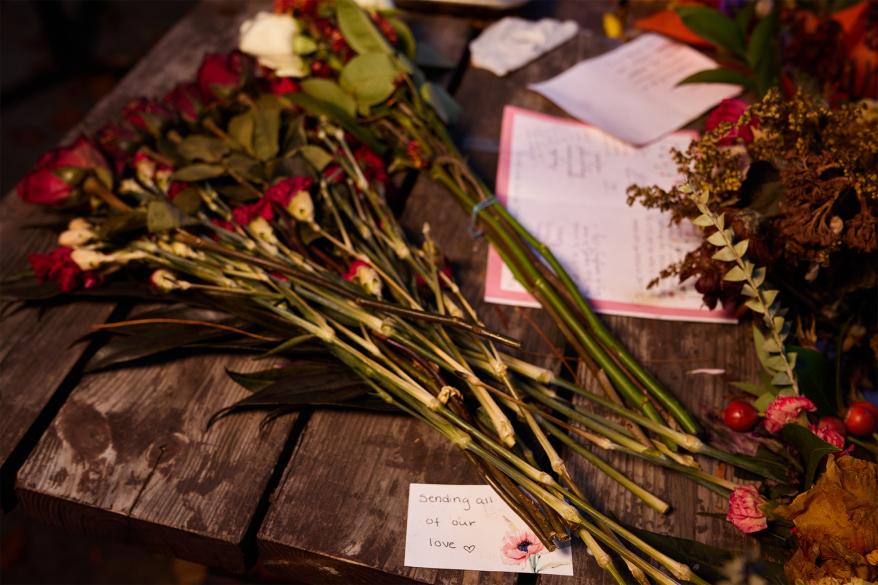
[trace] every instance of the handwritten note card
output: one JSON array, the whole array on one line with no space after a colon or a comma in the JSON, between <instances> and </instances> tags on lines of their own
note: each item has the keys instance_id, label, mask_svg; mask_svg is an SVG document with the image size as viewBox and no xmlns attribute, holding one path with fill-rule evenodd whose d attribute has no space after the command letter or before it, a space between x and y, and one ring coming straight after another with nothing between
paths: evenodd
<instances>
[{"instance_id":1,"label":"handwritten note card","mask_svg":"<svg viewBox=\"0 0 878 585\"><path fill-rule=\"evenodd\" d=\"M723 84L697 84L677 86L678 82L696 72L717 67L716 63L696 50L655 34L645 34L608 53L582 62L552 79L529 86L544 95L570 114L632 144L645 144L678 129L724 99L735 95L741 91L737 86Z\"/></svg>"},{"instance_id":2,"label":"handwritten note card","mask_svg":"<svg viewBox=\"0 0 878 585\"><path fill-rule=\"evenodd\" d=\"M660 212L626 204L626 189L630 184L670 186L677 180L676 168L669 153L670 147L686 148L693 134L677 132L645 148L637 149L593 127L580 123L508 106L504 111L497 181L497 196L515 217L541 240L548 244L598 312L661 319L735 323L730 313L704 309L701 297L688 282L685 287L670 279L648 291L647 284L665 267L683 258L686 252L697 247L702 238L690 225L670 226L668 216ZM485 298L491 302L535 307L540 306L515 279L494 249L489 250Z\"/></svg>"},{"instance_id":3,"label":"handwritten note card","mask_svg":"<svg viewBox=\"0 0 878 585\"><path fill-rule=\"evenodd\" d=\"M572 556L569 546L548 552L507 504L488 485L464 485L410 484L405 556L405 566L432 568L573 575Z\"/></svg>"}]
</instances>

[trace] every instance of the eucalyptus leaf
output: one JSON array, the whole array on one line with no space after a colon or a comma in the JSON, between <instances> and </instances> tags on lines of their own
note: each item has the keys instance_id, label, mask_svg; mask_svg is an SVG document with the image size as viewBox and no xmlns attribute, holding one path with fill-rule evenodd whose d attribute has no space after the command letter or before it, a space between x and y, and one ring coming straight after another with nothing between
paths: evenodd
<instances>
[{"instance_id":1,"label":"eucalyptus leaf","mask_svg":"<svg viewBox=\"0 0 878 585\"><path fill-rule=\"evenodd\" d=\"M224 174L225 170L223 166L214 164L197 163L177 170L171 177L172 180L192 182L204 180L217 177Z\"/></svg>"},{"instance_id":2,"label":"eucalyptus leaf","mask_svg":"<svg viewBox=\"0 0 878 585\"><path fill-rule=\"evenodd\" d=\"M302 81L301 86L304 93L334 107L349 117L354 118L356 114L357 106L355 99L347 93L336 82L326 79L313 78Z\"/></svg>"},{"instance_id":3,"label":"eucalyptus leaf","mask_svg":"<svg viewBox=\"0 0 878 585\"><path fill-rule=\"evenodd\" d=\"M187 137L181 141L177 147L179 154L184 158L191 161L197 160L209 163L219 162L227 152L228 148L223 141L213 137L202 135L193 135Z\"/></svg>"},{"instance_id":4,"label":"eucalyptus leaf","mask_svg":"<svg viewBox=\"0 0 878 585\"><path fill-rule=\"evenodd\" d=\"M396 88L395 81L400 72L389 55L381 53L368 53L356 57L346 64L340 75L340 82L342 89L353 95L361 106L369 106L383 102L392 95Z\"/></svg>"},{"instance_id":5,"label":"eucalyptus leaf","mask_svg":"<svg viewBox=\"0 0 878 585\"><path fill-rule=\"evenodd\" d=\"M336 11L340 29L347 43L359 54L371 53L373 52L391 54L393 50L384 37L372 22L367 13L352 0L336 0Z\"/></svg>"},{"instance_id":6,"label":"eucalyptus leaf","mask_svg":"<svg viewBox=\"0 0 878 585\"><path fill-rule=\"evenodd\" d=\"M113 241L132 233L143 230L147 227L147 215L141 210L112 215L102 222L98 230L98 234L102 240L106 240Z\"/></svg>"},{"instance_id":7,"label":"eucalyptus leaf","mask_svg":"<svg viewBox=\"0 0 878 585\"><path fill-rule=\"evenodd\" d=\"M384 18L394 29L401 45L400 51L410 59L414 59L419 45L416 40L414 35L408 25L402 20L394 16L385 15Z\"/></svg>"},{"instance_id":8,"label":"eucalyptus leaf","mask_svg":"<svg viewBox=\"0 0 878 585\"><path fill-rule=\"evenodd\" d=\"M744 51L743 35L737 24L723 13L716 9L700 6L680 6L675 9L686 27L691 31L720 48L724 49L733 55L743 60L745 58Z\"/></svg>"},{"instance_id":9,"label":"eucalyptus leaf","mask_svg":"<svg viewBox=\"0 0 878 585\"><path fill-rule=\"evenodd\" d=\"M808 489L813 484L818 466L826 455L841 451L838 448L822 440L809 430L796 424L787 424L780 432L781 437L797 450L804 463L804 489Z\"/></svg>"}]
</instances>

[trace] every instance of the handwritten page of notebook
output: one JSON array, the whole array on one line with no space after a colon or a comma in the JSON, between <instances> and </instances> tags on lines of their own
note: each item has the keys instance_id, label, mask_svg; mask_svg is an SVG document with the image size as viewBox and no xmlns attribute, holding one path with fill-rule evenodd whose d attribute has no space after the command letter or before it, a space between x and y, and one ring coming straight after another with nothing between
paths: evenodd
<instances>
[{"instance_id":1,"label":"handwritten page of notebook","mask_svg":"<svg viewBox=\"0 0 878 585\"><path fill-rule=\"evenodd\" d=\"M553 78L530 86L573 116L632 144L640 145L649 143L681 127L724 99L738 94L741 87L724 84L690 84L678 86L678 82L698 71L715 68L717 64L711 59L691 48L655 34L644 34L636 39L600 56L584 61Z\"/></svg>"},{"instance_id":2,"label":"handwritten page of notebook","mask_svg":"<svg viewBox=\"0 0 878 585\"><path fill-rule=\"evenodd\" d=\"M669 152L670 147L686 148L694 134L687 132L674 133L647 147L637 149L591 126L510 106L504 111L497 182L497 197L519 221L550 247L598 312L659 319L735 323L730 313L704 308L701 297L687 282L685 286L666 279L657 287L647 290L647 284L664 268L698 246L702 236L690 225L670 226L667 214L626 204L626 190L630 184L671 186L678 176ZM495 303L539 307L537 303L516 280L492 246L488 258L485 299Z\"/></svg>"}]
</instances>

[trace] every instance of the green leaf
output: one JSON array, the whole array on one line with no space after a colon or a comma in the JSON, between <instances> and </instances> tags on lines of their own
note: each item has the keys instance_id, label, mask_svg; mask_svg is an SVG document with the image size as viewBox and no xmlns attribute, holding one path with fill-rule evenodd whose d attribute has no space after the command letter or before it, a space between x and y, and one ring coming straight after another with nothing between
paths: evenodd
<instances>
[{"instance_id":1,"label":"green leaf","mask_svg":"<svg viewBox=\"0 0 878 585\"><path fill-rule=\"evenodd\" d=\"M695 226L702 227L708 227L713 225L713 221L711 217L703 214L692 220L692 222Z\"/></svg>"},{"instance_id":2,"label":"green leaf","mask_svg":"<svg viewBox=\"0 0 878 585\"><path fill-rule=\"evenodd\" d=\"M353 95L361 106L371 106L383 102L392 95L396 88L395 81L400 72L389 55L381 53L368 53L370 54L359 55L347 63L342 71L339 79L342 89Z\"/></svg>"},{"instance_id":3,"label":"green leaf","mask_svg":"<svg viewBox=\"0 0 878 585\"><path fill-rule=\"evenodd\" d=\"M322 171L326 166L332 162L333 157L321 147L309 144L301 147L298 150L311 165L318 171Z\"/></svg>"},{"instance_id":4,"label":"green leaf","mask_svg":"<svg viewBox=\"0 0 878 585\"><path fill-rule=\"evenodd\" d=\"M803 461L805 470L804 481L804 489L808 489L813 483L818 466L826 455L841 451L838 448L822 440L804 427L794 424L787 424L780 432L781 437L798 451Z\"/></svg>"},{"instance_id":5,"label":"green leaf","mask_svg":"<svg viewBox=\"0 0 878 585\"><path fill-rule=\"evenodd\" d=\"M745 58L744 51L743 36L737 24L718 10L700 6L682 6L675 9L678 15L689 30L720 48L724 49L733 55L743 60Z\"/></svg>"},{"instance_id":6,"label":"green leaf","mask_svg":"<svg viewBox=\"0 0 878 585\"><path fill-rule=\"evenodd\" d=\"M384 18L394 29L397 34L400 46L400 51L410 59L416 59L417 50L420 48L420 44L416 42L415 38L411 30L405 22L400 19L393 16L385 15Z\"/></svg>"},{"instance_id":7,"label":"green leaf","mask_svg":"<svg viewBox=\"0 0 878 585\"><path fill-rule=\"evenodd\" d=\"M750 299L743 304L747 307L756 313L761 314L765 313L765 308L760 300L756 298L752 298L754 299Z\"/></svg>"},{"instance_id":8,"label":"green leaf","mask_svg":"<svg viewBox=\"0 0 878 585\"><path fill-rule=\"evenodd\" d=\"M730 262L735 260L737 257L733 249L729 247L726 247L721 249L712 256L712 259L720 261Z\"/></svg>"},{"instance_id":9,"label":"green leaf","mask_svg":"<svg viewBox=\"0 0 878 585\"><path fill-rule=\"evenodd\" d=\"M301 84L302 89L305 94L331 105L348 116L354 118L356 114L356 102L352 96L347 93L336 82L326 79L313 78L304 80Z\"/></svg>"},{"instance_id":10,"label":"green leaf","mask_svg":"<svg viewBox=\"0 0 878 585\"><path fill-rule=\"evenodd\" d=\"M226 153L228 149L225 143L217 138L201 135L193 135L185 138L177 147L179 154L187 160L198 160L209 163L219 162Z\"/></svg>"},{"instance_id":11,"label":"green leaf","mask_svg":"<svg viewBox=\"0 0 878 585\"><path fill-rule=\"evenodd\" d=\"M251 110L233 117L229 122L227 133L246 151L252 153L253 151L252 147L255 122L252 110Z\"/></svg>"},{"instance_id":12,"label":"green leaf","mask_svg":"<svg viewBox=\"0 0 878 585\"><path fill-rule=\"evenodd\" d=\"M130 234L145 229L147 225L147 215L141 210L137 210L132 212L118 214L109 216L106 220L102 222L98 230L100 239L112 241L126 237Z\"/></svg>"},{"instance_id":13,"label":"green leaf","mask_svg":"<svg viewBox=\"0 0 878 585\"><path fill-rule=\"evenodd\" d=\"M771 390L767 390L762 392L754 403L754 407L759 412L764 414L769 404L771 404L777 396L777 392L776 388Z\"/></svg>"},{"instance_id":14,"label":"green leaf","mask_svg":"<svg viewBox=\"0 0 878 585\"><path fill-rule=\"evenodd\" d=\"M761 19L754 29L746 47L746 58L747 62L752 69L756 70L763 61L771 58L771 45L773 38L775 38L777 18L776 13L772 13Z\"/></svg>"},{"instance_id":15,"label":"green leaf","mask_svg":"<svg viewBox=\"0 0 878 585\"><path fill-rule=\"evenodd\" d=\"M445 89L440 86L427 81L420 88L421 97L433 107L440 119L447 124L452 124L459 118L461 111L459 104L454 99Z\"/></svg>"},{"instance_id":16,"label":"green leaf","mask_svg":"<svg viewBox=\"0 0 878 585\"><path fill-rule=\"evenodd\" d=\"M792 382L788 375L785 371L780 371L773 376L771 380L771 384L778 387L789 386Z\"/></svg>"},{"instance_id":17,"label":"green leaf","mask_svg":"<svg viewBox=\"0 0 878 585\"><path fill-rule=\"evenodd\" d=\"M298 55L307 55L312 53L317 50L317 43L310 37L300 34L295 34L293 41L293 52Z\"/></svg>"},{"instance_id":18,"label":"green leaf","mask_svg":"<svg viewBox=\"0 0 878 585\"><path fill-rule=\"evenodd\" d=\"M734 245L735 252L739 257L743 257L747 250L749 245L749 240L745 239L740 241Z\"/></svg>"},{"instance_id":19,"label":"green leaf","mask_svg":"<svg viewBox=\"0 0 878 585\"><path fill-rule=\"evenodd\" d=\"M834 397L830 388L831 381L829 375L830 367L825 355L813 349L795 346L790 346L790 351L794 351L798 357L795 366L795 372L800 392L812 400L817 407L819 416L835 415Z\"/></svg>"},{"instance_id":20,"label":"green leaf","mask_svg":"<svg viewBox=\"0 0 878 585\"><path fill-rule=\"evenodd\" d=\"M158 233L168 231L181 226L187 223L188 217L178 208L166 201L151 201L147 208L147 228L152 233Z\"/></svg>"},{"instance_id":21,"label":"green leaf","mask_svg":"<svg viewBox=\"0 0 878 585\"><path fill-rule=\"evenodd\" d=\"M697 72L685 78L676 84L679 85L698 83L715 83L737 85L749 90L755 90L755 85L754 81L744 74L736 70L725 68L716 68Z\"/></svg>"},{"instance_id":22,"label":"green leaf","mask_svg":"<svg viewBox=\"0 0 878 585\"><path fill-rule=\"evenodd\" d=\"M692 540L672 536L664 535L627 525L628 529L649 544L670 557L695 568L695 572L702 578L711 583L721 582L725 574L724 566L732 559L736 553L728 549L711 546Z\"/></svg>"},{"instance_id":23,"label":"green leaf","mask_svg":"<svg viewBox=\"0 0 878 585\"><path fill-rule=\"evenodd\" d=\"M352 0L336 0L336 12L340 29L346 41L359 55L373 52L391 54L393 50L384 37L373 24L368 14Z\"/></svg>"},{"instance_id":24,"label":"green leaf","mask_svg":"<svg viewBox=\"0 0 878 585\"><path fill-rule=\"evenodd\" d=\"M741 281L746 280L747 276L746 274L739 266L735 265L723 276L723 280L733 282L737 282Z\"/></svg>"},{"instance_id":25,"label":"green leaf","mask_svg":"<svg viewBox=\"0 0 878 585\"><path fill-rule=\"evenodd\" d=\"M279 150L280 113L282 108L274 96L265 95L260 97L253 109L253 151L255 156L262 161L266 161L275 157Z\"/></svg>"},{"instance_id":26,"label":"green leaf","mask_svg":"<svg viewBox=\"0 0 878 585\"><path fill-rule=\"evenodd\" d=\"M746 36L755 11L756 2L748 2L735 13L734 19L743 39Z\"/></svg>"},{"instance_id":27,"label":"green leaf","mask_svg":"<svg viewBox=\"0 0 878 585\"><path fill-rule=\"evenodd\" d=\"M172 203L176 207L188 215L192 215L200 208L202 201L199 189L190 187L178 193Z\"/></svg>"},{"instance_id":28,"label":"green leaf","mask_svg":"<svg viewBox=\"0 0 878 585\"><path fill-rule=\"evenodd\" d=\"M192 182L204 180L217 177L225 173L224 167L220 165L201 163L198 163L178 169L171 177L172 180Z\"/></svg>"},{"instance_id":29,"label":"green leaf","mask_svg":"<svg viewBox=\"0 0 878 585\"><path fill-rule=\"evenodd\" d=\"M726 246L726 234L721 231L716 231L706 238L707 242L715 246Z\"/></svg>"}]
</instances>

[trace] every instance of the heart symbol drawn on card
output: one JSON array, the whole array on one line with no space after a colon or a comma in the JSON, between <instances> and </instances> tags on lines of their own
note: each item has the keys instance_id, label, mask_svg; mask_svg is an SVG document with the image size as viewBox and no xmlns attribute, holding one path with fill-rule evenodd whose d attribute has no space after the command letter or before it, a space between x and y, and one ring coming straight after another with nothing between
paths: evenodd
<instances>
[{"instance_id":1,"label":"heart symbol drawn on card","mask_svg":"<svg viewBox=\"0 0 878 585\"><path fill-rule=\"evenodd\" d=\"M466 552L471 553L475 549L475 545L464 545L463 548Z\"/></svg>"}]
</instances>

